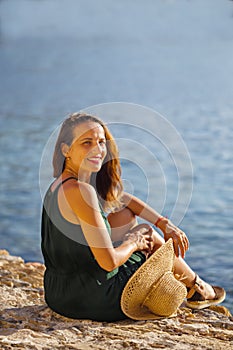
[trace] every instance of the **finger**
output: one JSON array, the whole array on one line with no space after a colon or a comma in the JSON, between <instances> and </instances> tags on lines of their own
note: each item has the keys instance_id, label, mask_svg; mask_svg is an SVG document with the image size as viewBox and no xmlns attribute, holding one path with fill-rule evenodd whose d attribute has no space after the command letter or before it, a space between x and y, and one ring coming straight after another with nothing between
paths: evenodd
<instances>
[{"instance_id":1,"label":"finger","mask_svg":"<svg viewBox=\"0 0 233 350\"><path fill-rule=\"evenodd\" d=\"M185 255L185 248L183 242L180 242L179 246L180 252L181 257L184 259Z\"/></svg>"},{"instance_id":2,"label":"finger","mask_svg":"<svg viewBox=\"0 0 233 350\"><path fill-rule=\"evenodd\" d=\"M152 233L153 235L153 230L151 226L150 226L148 231L151 237Z\"/></svg>"},{"instance_id":3,"label":"finger","mask_svg":"<svg viewBox=\"0 0 233 350\"><path fill-rule=\"evenodd\" d=\"M149 246L149 250L152 251L153 247L153 242L151 241Z\"/></svg>"},{"instance_id":4,"label":"finger","mask_svg":"<svg viewBox=\"0 0 233 350\"><path fill-rule=\"evenodd\" d=\"M177 258L178 256L179 258L179 246L177 240L173 240L174 251Z\"/></svg>"},{"instance_id":5,"label":"finger","mask_svg":"<svg viewBox=\"0 0 233 350\"><path fill-rule=\"evenodd\" d=\"M184 239L184 244L185 250L186 252L189 248L189 242L187 238Z\"/></svg>"},{"instance_id":6,"label":"finger","mask_svg":"<svg viewBox=\"0 0 233 350\"><path fill-rule=\"evenodd\" d=\"M181 231L181 235L184 243L185 249L187 251L189 247L189 241L186 235L183 231Z\"/></svg>"},{"instance_id":7,"label":"finger","mask_svg":"<svg viewBox=\"0 0 233 350\"><path fill-rule=\"evenodd\" d=\"M187 237L185 235L184 242L185 250L186 252L189 248L189 241Z\"/></svg>"},{"instance_id":8,"label":"finger","mask_svg":"<svg viewBox=\"0 0 233 350\"><path fill-rule=\"evenodd\" d=\"M144 235L147 234L148 234L148 228L144 227L143 227L139 229L139 232Z\"/></svg>"},{"instance_id":9,"label":"finger","mask_svg":"<svg viewBox=\"0 0 233 350\"><path fill-rule=\"evenodd\" d=\"M185 244L185 240L183 236L181 235L178 240L179 240L178 243L181 256L183 259L185 256L186 248Z\"/></svg>"},{"instance_id":10,"label":"finger","mask_svg":"<svg viewBox=\"0 0 233 350\"><path fill-rule=\"evenodd\" d=\"M144 234L143 236L146 240L151 241L153 240L152 236L148 234Z\"/></svg>"},{"instance_id":11,"label":"finger","mask_svg":"<svg viewBox=\"0 0 233 350\"><path fill-rule=\"evenodd\" d=\"M152 230L151 228L143 228L142 231L140 231L143 235L147 235L151 236L153 231Z\"/></svg>"}]
</instances>

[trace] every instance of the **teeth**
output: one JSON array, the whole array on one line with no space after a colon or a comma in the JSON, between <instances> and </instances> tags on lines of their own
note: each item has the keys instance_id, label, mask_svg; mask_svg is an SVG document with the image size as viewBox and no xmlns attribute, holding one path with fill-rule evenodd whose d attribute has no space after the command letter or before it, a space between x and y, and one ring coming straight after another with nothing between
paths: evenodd
<instances>
[{"instance_id":1,"label":"teeth","mask_svg":"<svg viewBox=\"0 0 233 350\"><path fill-rule=\"evenodd\" d=\"M89 158L87 159L96 161L97 160L101 160L101 158L99 157L92 157L94 158Z\"/></svg>"}]
</instances>

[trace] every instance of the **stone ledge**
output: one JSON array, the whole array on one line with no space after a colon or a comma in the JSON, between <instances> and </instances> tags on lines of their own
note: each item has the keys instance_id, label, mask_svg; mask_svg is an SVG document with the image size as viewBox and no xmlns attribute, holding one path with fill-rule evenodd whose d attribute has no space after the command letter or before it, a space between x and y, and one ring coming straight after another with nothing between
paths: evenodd
<instances>
[{"instance_id":1,"label":"stone ledge","mask_svg":"<svg viewBox=\"0 0 233 350\"><path fill-rule=\"evenodd\" d=\"M0 285L0 348L6 350L13 349L17 350L26 349L40 350L59 349L69 350L74 349L97 349L102 350L111 349L133 349L148 350L157 348L182 350L197 349L227 350L233 349L233 318L225 307L213 307L203 310L194 312L186 308L181 308L176 318L151 321L134 321L129 319L119 322L111 323L69 319L61 316L50 310L44 302L43 287L43 281L44 265L39 263L25 263L22 258L12 256L6 251L0 251L0 274L1 278Z\"/></svg>"}]
</instances>

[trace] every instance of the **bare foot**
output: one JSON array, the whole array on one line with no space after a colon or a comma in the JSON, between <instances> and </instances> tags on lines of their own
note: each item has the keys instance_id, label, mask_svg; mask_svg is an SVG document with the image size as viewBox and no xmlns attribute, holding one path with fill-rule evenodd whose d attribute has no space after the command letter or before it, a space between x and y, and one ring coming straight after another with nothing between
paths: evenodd
<instances>
[{"instance_id":1,"label":"bare foot","mask_svg":"<svg viewBox=\"0 0 233 350\"><path fill-rule=\"evenodd\" d=\"M193 282L193 286L190 287L189 290L187 297L186 306L191 308L194 309L203 309L208 307L212 305L216 305L219 304L224 301L226 294L226 293L224 289L218 286L213 286L213 287L201 279L197 276Z\"/></svg>"},{"instance_id":2,"label":"bare foot","mask_svg":"<svg viewBox=\"0 0 233 350\"><path fill-rule=\"evenodd\" d=\"M215 299L216 295L214 290L212 286L204 281L198 276L196 276L192 286L190 289L191 295L188 295L188 298L193 296L192 295L196 292L197 292L206 300L210 300Z\"/></svg>"},{"instance_id":3,"label":"bare foot","mask_svg":"<svg viewBox=\"0 0 233 350\"><path fill-rule=\"evenodd\" d=\"M209 299L209 300L214 299L216 295L214 290L211 285L207 283L199 278L196 284L198 283L199 284L196 288L196 291L202 295L206 300Z\"/></svg>"}]
</instances>

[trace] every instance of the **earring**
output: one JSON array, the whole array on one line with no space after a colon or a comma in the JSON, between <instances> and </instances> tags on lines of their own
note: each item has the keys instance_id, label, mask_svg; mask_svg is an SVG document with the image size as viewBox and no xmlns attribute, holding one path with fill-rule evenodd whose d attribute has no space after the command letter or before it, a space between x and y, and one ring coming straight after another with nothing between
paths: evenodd
<instances>
[{"instance_id":1,"label":"earring","mask_svg":"<svg viewBox=\"0 0 233 350\"><path fill-rule=\"evenodd\" d=\"M69 157L64 158L67 160L70 160L72 158L68 156Z\"/></svg>"}]
</instances>

